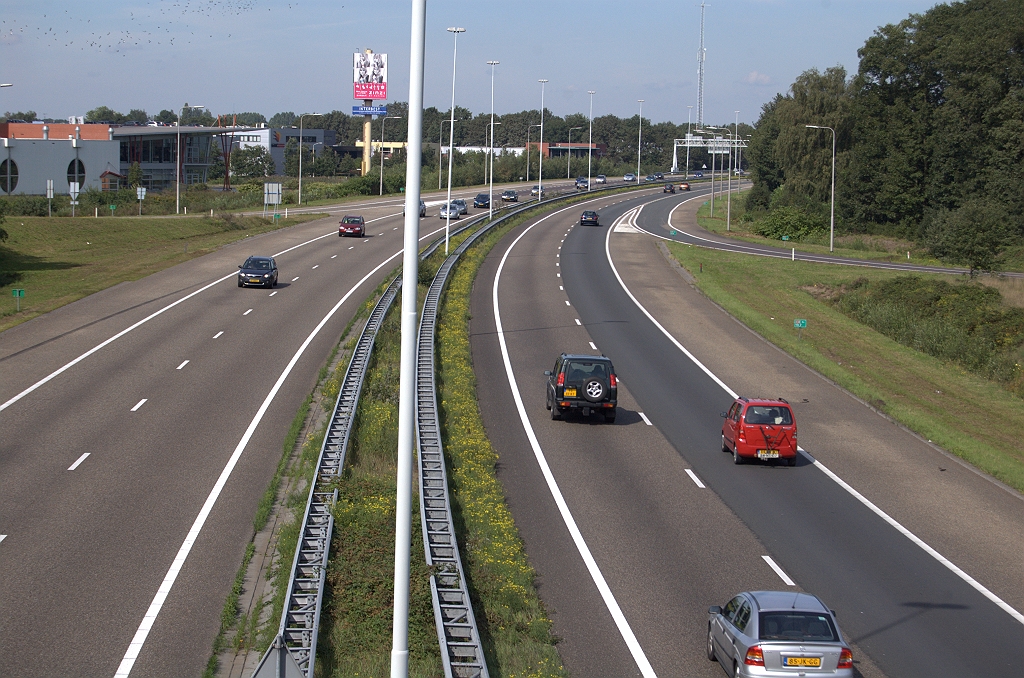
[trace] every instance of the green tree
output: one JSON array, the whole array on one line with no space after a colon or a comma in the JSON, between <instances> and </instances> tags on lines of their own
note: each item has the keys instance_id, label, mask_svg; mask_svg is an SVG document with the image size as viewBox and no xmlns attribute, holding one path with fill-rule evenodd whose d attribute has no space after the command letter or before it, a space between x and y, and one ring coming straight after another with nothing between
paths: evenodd
<instances>
[{"instance_id":1,"label":"green tree","mask_svg":"<svg viewBox=\"0 0 1024 678\"><path fill-rule=\"evenodd\" d=\"M142 182L142 170L140 164L137 162L133 162L129 168L127 179L128 186L132 188L136 188L140 186Z\"/></svg>"},{"instance_id":2,"label":"green tree","mask_svg":"<svg viewBox=\"0 0 1024 678\"><path fill-rule=\"evenodd\" d=\"M236 124L242 126L247 126L254 127L261 123L266 123L267 119L263 114L255 112L241 112L243 113L229 114L225 117L229 118L232 125Z\"/></svg>"},{"instance_id":3,"label":"green tree","mask_svg":"<svg viewBox=\"0 0 1024 678\"><path fill-rule=\"evenodd\" d=\"M934 254L944 261L952 264L968 266L972 277L979 271L992 271L996 266L998 257L1019 231L1004 207L989 198L971 198L956 210L944 210L935 217L927 231L927 241Z\"/></svg>"},{"instance_id":4,"label":"green tree","mask_svg":"<svg viewBox=\"0 0 1024 678\"><path fill-rule=\"evenodd\" d=\"M5 122L9 120L23 120L27 122L33 122L38 119L35 111L13 112L8 111L4 113L3 120Z\"/></svg>"},{"instance_id":5,"label":"green tree","mask_svg":"<svg viewBox=\"0 0 1024 678\"><path fill-rule=\"evenodd\" d=\"M231 156L231 170L233 175L245 178L260 178L273 175L275 171L275 163L269 151L261 146L252 146L232 151Z\"/></svg>"},{"instance_id":6,"label":"green tree","mask_svg":"<svg viewBox=\"0 0 1024 678\"><path fill-rule=\"evenodd\" d=\"M166 109L163 109L153 119L154 121L168 125L173 124L177 121L177 113Z\"/></svg>"},{"instance_id":7,"label":"green tree","mask_svg":"<svg viewBox=\"0 0 1024 678\"><path fill-rule=\"evenodd\" d=\"M288 112L280 112L271 117L268 123L268 126L273 127L288 127L297 123L298 119L295 113L290 111Z\"/></svg>"},{"instance_id":8,"label":"green tree","mask_svg":"<svg viewBox=\"0 0 1024 678\"><path fill-rule=\"evenodd\" d=\"M87 112L85 116L85 121L91 123L105 122L110 123L122 123L125 119L124 115L105 106L100 106Z\"/></svg>"},{"instance_id":9,"label":"green tree","mask_svg":"<svg viewBox=\"0 0 1024 678\"><path fill-rule=\"evenodd\" d=\"M299 149L299 145L297 139L291 137L286 144L284 152L285 157L284 170L286 176L293 177L298 177ZM313 172L313 154L310 143L306 143L302 145L302 168L303 176L311 176Z\"/></svg>"},{"instance_id":10,"label":"green tree","mask_svg":"<svg viewBox=\"0 0 1024 678\"><path fill-rule=\"evenodd\" d=\"M127 121L146 123L149 119L147 112L142 109L131 109L125 117Z\"/></svg>"},{"instance_id":11,"label":"green tree","mask_svg":"<svg viewBox=\"0 0 1024 678\"><path fill-rule=\"evenodd\" d=\"M6 220L6 201L0 200L0 242L5 242L9 236L5 229L2 227Z\"/></svg>"}]
</instances>

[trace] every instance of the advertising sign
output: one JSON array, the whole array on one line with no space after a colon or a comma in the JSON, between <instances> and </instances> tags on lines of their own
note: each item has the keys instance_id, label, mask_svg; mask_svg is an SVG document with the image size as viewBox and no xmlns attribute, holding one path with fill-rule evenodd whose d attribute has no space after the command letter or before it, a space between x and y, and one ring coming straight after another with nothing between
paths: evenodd
<instances>
[{"instance_id":1,"label":"advertising sign","mask_svg":"<svg viewBox=\"0 0 1024 678\"><path fill-rule=\"evenodd\" d=\"M355 53L353 78L354 88L354 99L361 100L387 100L387 54L377 54Z\"/></svg>"},{"instance_id":2,"label":"advertising sign","mask_svg":"<svg viewBox=\"0 0 1024 678\"><path fill-rule=\"evenodd\" d=\"M352 115L370 115L387 116L387 106L352 106Z\"/></svg>"}]
</instances>

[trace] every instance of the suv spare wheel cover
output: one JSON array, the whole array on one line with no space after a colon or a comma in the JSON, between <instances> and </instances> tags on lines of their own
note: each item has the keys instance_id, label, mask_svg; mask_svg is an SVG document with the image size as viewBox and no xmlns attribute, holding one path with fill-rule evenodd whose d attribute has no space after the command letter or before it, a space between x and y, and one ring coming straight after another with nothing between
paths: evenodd
<instances>
[{"instance_id":1,"label":"suv spare wheel cover","mask_svg":"<svg viewBox=\"0 0 1024 678\"><path fill-rule=\"evenodd\" d=\"M598 379L592 379L587 381L584 390L584 397L591 402L599 402L605 395L607 390L603 382Z\"/></svg>"}]
</instances>

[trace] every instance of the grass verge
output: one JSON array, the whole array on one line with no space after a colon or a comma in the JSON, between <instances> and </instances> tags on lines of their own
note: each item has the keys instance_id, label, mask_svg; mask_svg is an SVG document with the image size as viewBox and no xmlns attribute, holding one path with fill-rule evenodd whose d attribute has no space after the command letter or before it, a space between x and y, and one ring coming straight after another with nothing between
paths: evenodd
<instances>
[{"instance_id":1,"label":"grass verge","mask_svg":"<svg viewBox=\"0 0 1024 678\"><path fill-rule=\"evenodd\" d=\"M857 277L879 282L900 274L885 270L798 262L774 261L767 265L765 259L671 243L670 252L694 276L697 285L706 295L760 335L900 423L1017 490L1024 491L1024 453L1018 444L1024 434L1024 410L1019 399L997 384L898 343L849 318L815 296L815 291L850 286ZM794 318L807 319L807 328L799 336L792 326ZM948 275L935 276L948 281Z\"/></svg>"},{"instance_id":2,"label":"grass verge","mask_svg":"<svg viewBox=\"0 0 1024 678\"><path fill-rule=\"evenodd\" d=\"M76 218L8 217L4 226L10 238L0 246L0 298L6 299L0 309L0 331L119 283L137 279L211 252L226 244L254 235L279 229L282 225L261 217L220 214L214 217L204 216L183 218L135 217ZM12 288L25 289L19 313L10 292ZM287 224L293 225L323 216L302 214L288 219Z\"/></svg>"}]
</instances>

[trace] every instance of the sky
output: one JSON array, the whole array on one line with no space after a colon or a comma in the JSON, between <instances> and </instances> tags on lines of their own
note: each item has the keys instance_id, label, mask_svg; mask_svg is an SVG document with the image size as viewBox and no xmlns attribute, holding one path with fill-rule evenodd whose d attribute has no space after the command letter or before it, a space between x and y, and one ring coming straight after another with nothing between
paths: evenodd
<instances>
[{"instance_id":1,"label":"sky","mask_svg":"<svg viewBox=\"0 0 1024 678\"><path fill-rule=\"evenodd\" d=\"M2 0L0 22L0 82L14 85L0 90L0 111L35 111L39 117L64 118L104 105L123 113L138 107L154 115L163 109L176 110L186 103L208 106L214 114L248 111L264 113L345 111L362 102L352 100L352 53L368 48L388 54L390 101L408 101L411 2L386 0L359 3L346 0L143 0L104 1ZM491 59L501 62L494 68L494 106L497 113L541 108L541 78L545 78L544 107L556 114L589 113L589 90L594 90L593 114L636 115L642 98L644 119L686 123L689 105L696 120L700 3L692 0L642 1L428 0L424 105L450 109L455 39L446 27L464 27L457 44L456 104L479 114L490 112ZM878 27L924 12L936 3L925 0L716 0L705 7L705 124L734 122L757 122L762 105L787 88L802 71L843 65L851 75L858 67L857 51Z\"/></svg>"}]
</instances>

